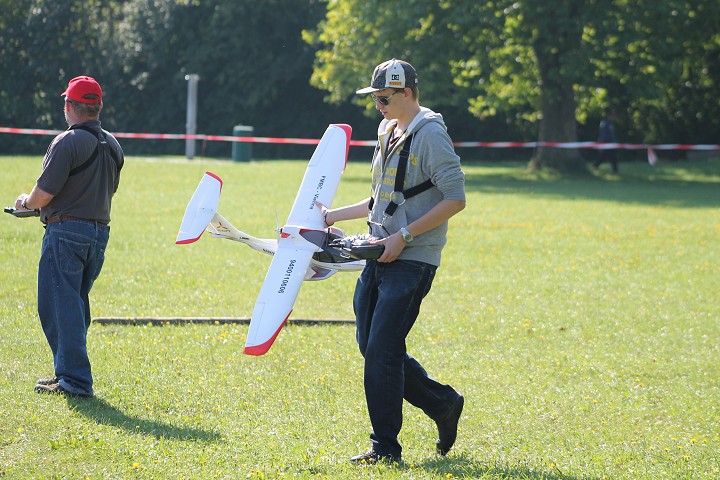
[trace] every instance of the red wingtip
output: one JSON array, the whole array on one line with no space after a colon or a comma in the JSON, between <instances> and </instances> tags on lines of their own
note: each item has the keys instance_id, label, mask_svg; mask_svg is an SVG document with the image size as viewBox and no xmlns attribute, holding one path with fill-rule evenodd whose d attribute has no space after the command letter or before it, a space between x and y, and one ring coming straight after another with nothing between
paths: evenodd
<instances>
[{"instance_id":1,"label":"red wingtip","mask_svg":"<svg viewBox=\"0 0 720 480\"><path fill-rule=\"evenodd\" d=\"M351 138L352 136L352 128L350 125L344 124L330 124L332 125L340 128L344 130L346 134L346 145L345 166L347 165Z\"/></svg>"},{"instance_id":2,"label":"red wingtip","mask_svg":"<svg viewBox=\"0 0 720 480\"><path fill-rule=\"evenodd\" d=\"M201 233L201 235L195 238L188 239L176 241L176 244L188 244L196 242L202 235Z\"/></svg>"},{"instance_id":3,"label":"red wingtip","mask_svg":"<svg viewBox=\"0 0 720 480\"><path fill-rule=\"evenodd\" d=\"M249 346L245 346L243 353L249 355L256 356L260 356L266 353L270 348L274 342L279 333L287 322L292 311L292 309L278 329L270 339L263 343L258 345Z\"/></svg>"},{"instance_id":4,"label":"red wingtip","mask_svg":"<svg viewBox=\"0 0 720 480\"><path fill-rule=\"evenodd\" d=\"M222 190L222 188L223 182L221 178L215 174L209 171L204 172L208 175L209 175L219 181L221 190Z\"/></svg>"}]
</instances>

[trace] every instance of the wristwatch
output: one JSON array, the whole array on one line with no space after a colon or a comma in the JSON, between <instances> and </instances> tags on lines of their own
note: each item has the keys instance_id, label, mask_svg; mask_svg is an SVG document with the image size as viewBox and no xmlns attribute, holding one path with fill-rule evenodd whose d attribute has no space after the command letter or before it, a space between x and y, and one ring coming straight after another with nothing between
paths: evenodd
<instances>
[{"instance_id":1,"label":"wristwatch","mask_svg":"<svg viewBox=\"0 0 720 480\"><path fill-rule=\"evenodd\" d=\"M407 243L411 242L414 238L412 234L405 227L401 227L400 230L403 240Z\"/></svg>"},{"instance_id":2,"label":"wristwatch","mask_svg":"<svg viewBox=\"0 0 720 480\"><path fill-rule=\"evenodd\" d=\"M21 203L21 207L26 210L30 208L27 207L27 197L25 197Z\"/></svg>"}]
</instances>

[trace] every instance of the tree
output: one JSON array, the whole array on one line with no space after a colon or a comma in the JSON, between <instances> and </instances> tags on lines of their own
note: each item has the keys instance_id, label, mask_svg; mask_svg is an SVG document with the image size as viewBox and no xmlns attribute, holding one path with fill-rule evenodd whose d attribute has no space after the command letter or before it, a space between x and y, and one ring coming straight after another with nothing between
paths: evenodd
<instances>
[{"instance_id":1,"label":"tree","mask_svg":"<svg viewBox=\"0 0 720 480\"><path fill-rule=\"evenodd\" d=\"M607 86L607 96L633 121L628 124L629 132L641 141L651 143L716 143L720 135L720 31L716 28L720 21L720 2L712 0L640 0L617 2L622 6L605 19L609 24L604 27L612 33L605 38L597 37L593 47L597 53L592 54L595 77Z\"/></svg>"},{"instance_id":2,"label":"tree","mask_svg":"<svg viewBox=\"0 0 720 480\"><path fill-rule=\"evenodd\" d=\"M332 91L329 101L342 101L357 83L353 75L391 56L403 57L420 67L421 90L428 93L431 108L438 98L466 106L480 120L500 115L528 131L536 130L538 141L577 142L577 122L599 118L604 108L623 107L627 126L652 131L644 114L677 108L701 107L699 100L715 98L713 111L717 111L718 81L718 37L715 26L720 20L720 8L715 0L536 0L476 2L472 0L418 0L405 2L399 12L397 4L372 0L337 0L329 3L328 13L315 32L306 32L306 40L323 46L316 56L313 85ZM571 171L585 170L576 150L538 149L530 162L531 167ZM664 125L668 131L678 125L669 118L663 120L656 112L653 125ZM711 122L716 132L720 122L705 117L705 123ZM680 73L693 80L678 83ZM426 12L418 17L413 12Z\"/></svg>"},{"instance_id":3,"label":"tree","mask_svg":"<svg viewBox=\"0 0 720 480\"><path fill-rule=\"evenodd\" d=\"M0 5L0 68L4 72L0 79L0 124L36 126L40 128L62 128L64 123L62 103L59 95L69 80L77 75L88 74L95 76L102 83L113 76L112 53L116 49L111 44L113 36L108 33L117 20L120 9L120 3L95 0L57 2L50 0L3 0L4 5ZM36 147L47 144L47 139L31 138L31 143Z\"/></svg>"},{"instance_id":4,"label":"tree","mask_svg":"<svg viewBox=\"0 0 720 480\"><path fill-rule=\"evenodd\" d=\"M323 93L309 85L314 49L301 40L301 30L318 24L325 12L325 4L317 0L306 0L299 9L297 0L270 0L263 2L248 0L139 0L119 1L97 0L0 0L0 50L3 54L0 60L0 125L57 129L65 126L59 94L70 78L83 74L94 76L103 86L106 101L102 117L103 125L114 131L175 133L185 131L186 73L199 73L198 133L230 135L235 124L253 125L258 136L320 136L329 123L350 123L360 131L374 132L371 122L351 106L323 106ZM181 151L180 142L124 139L123 145L127 152L166 153ZM1 135L4 151L37 151L47 145L47 137ZM310 156L313 146L259 145L254 148L256 155ZM203 148L203 153L229 157L231 147L225 142L212 142Z\"/></svg>"},{"instance_id":5,"label":"tree","mask_svg":"<svg viewBox=\"0 0 720 480\"><path fill-rule=\"evenodd\" d=\"M306 0L299 9L297 0L269 0L261 3L251 0L187 0L170 2L157 0L134 0L127 4L120 38L123 66L115 88L122 92L122 97L130 100L117 115L122 128L128 131L181 132L185 129L187 83L184 76L191 73L200 75L198 94L198 133L230 135L235 124L253 125L257 136L320 136L329 123L352 123L358 116L347 115L347 106L323 107L322 92L309 85L314 50L301 39L301 29L316 25L325 14L325 5L317 0ZM253 146L253 153L260 156L296 155L305 158L312 152L312 147L300 146L257 144ZM229 156L231 146L224 142L212 142L202 147L204 155ZM148 142L125 140L123 144L148 150ZM153 152L168 151L168 142L159 141L152 145Z\"/></svg>"},{"instance_id":6,"label":"tree","mask_svg":"<svg viewBox=\"0 0 720 480\"><path fill-rule=\"evenodd\" d=\"M581 3L576 0L529 0L525 2L415 1L414 10L428 12L420 18L394 10L398 6L379 1L343 0L330 3L326 20L318 27L318 34L306 38L330 46L318 53L313 84L321 88L333 84L346 85L349 71L356 70L358 64L374 64L389 56L409 58L420 67L421 91L430 98L425 102L431 107L437 97L456 102L469 102L467 108L479 118L488 118L501 112L514 115L519 123L541 119L538 140L576 141L574 82L578 69L582 24L577 18ZM553 152L549 156L541 147L533 159L533 164L569 168L578 165L576 151ZM340 86L329 99L336 100L347 90ZM404 5L407 12L411 11L410 5Z\"/></svg>"},{"instance_id":7,"label":"tree","mask_svg":"<svg viewBox=\"0 0 720 480\"><path fill-rule=\"evenodd\" d=\"M581 49L584 25L591 19L587 17L592 12L582 0L524 0L506 8L504 18L497 16L492 17L502 19L497 33L504 43L510 40L517 44L522 56L514 59L499 57L504 60L497 68L523 57L529 61L519 62L530 67L522 69L522 75L532 75L536 85L530 90L536 98L529 100L533 110L539 112L539 141L568 142L577 142L575 85L581 82L588 66ZM583 166L575 149L551 149L540 146L531 160L531 167L549 167L559 170L571 171L581 170Z\"/></svg>"},{"instance_id":8,"label":"tree","mask_svg":"<svg viewBox=\"0 0 720 480\"><path fill-rule=\"evenodd\" d=\"M200 74L198 132L227 135L235 123L254 125L259 136L318 136L329 122L352 123L356 138L373 136L375 119L361 117L358 103L372 111L371 103L353 93L366 84L373 66L393 56L410 60L420 71L421 102L446 114L446 121L455 139L572 141L593 138L603 109L618 109L621 140L655 143L715 143L720 133L720 3L715 0L407 0L401 4L376 0L269 0L263 3L251 0L0 0L0 125L61 129L64 122L57 94L74 75L93 74L108 91L102 123L112 130L151 132L184 132L187 73ZM584 169L577 150L538 149L530 165L561 170ZM2 135L3 152L44 148L47 138ZM124 141L125 146L156 152L177 152L173 142ZM213 144L208 153L230 152L227 144ZM270 155L272 146L258 145ZM323 96L333 103L322 105Z\"/></svg>"}]
</instances>

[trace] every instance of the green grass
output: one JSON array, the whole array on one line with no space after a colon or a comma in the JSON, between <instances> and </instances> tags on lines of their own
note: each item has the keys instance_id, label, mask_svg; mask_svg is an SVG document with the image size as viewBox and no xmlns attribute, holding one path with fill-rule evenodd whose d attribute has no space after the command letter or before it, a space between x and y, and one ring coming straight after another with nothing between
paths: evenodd
<instances>
[{"instance_id":1,"label":"green grass","mask_svg":"<svg viewBox=\"0 0 720 480\"><path fill-rule=\"evenodd\" d=\"M409 351L420 359L433 376L458 388L467 398L456 447L446 459L434 455L435 424L408 405L403 429L404 463L357 468L346 461L369 446L369 428L362 387L362 364L351 325L288 325L267 355L258 358L242 355L247 325L118 326L93 324L88 337L97 397L87 401L33 394L35 379L51 374L51 357L35 313L36 269L43 229L35 219L0 218L0 266L5 278L0 296L0 475L9 478L223 478L598 479L714 479L720 477L720 301L720 161L658 165L621 165L621 174L568 180L525 173L520 164L466 164L468 208L452 220L450 239L432 291L408 340ZM306 162L277 161L243 163L129 158L114 205L111 237L105 268L92 293L95 317L249 316L270 259L234 242L204 238L193 245L175 246L174 241L183 211L203 172L210 169L225 180L219 211L240 229L267 238L287 216ZM292 318L352 318L351 301L356 272L304 284ZM0 157L0 185L7 205L32 186L41 166L39 157ZM367 164L351 163L342 179L335 205L354 201L369 193ZM363 231L362 221L343 226L349 232Z\"/></svg>"}]
</instances>

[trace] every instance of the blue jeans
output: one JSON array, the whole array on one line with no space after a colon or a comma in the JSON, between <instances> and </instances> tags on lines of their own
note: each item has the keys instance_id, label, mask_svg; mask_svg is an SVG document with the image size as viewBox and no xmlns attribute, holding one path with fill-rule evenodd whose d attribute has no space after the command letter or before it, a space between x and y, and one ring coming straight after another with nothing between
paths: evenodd
<instances>
[{"instance_id":1,"label":"blue jeans","mask_svg":"<svg viewBox=\"0 0 720 480\"><path fill-rule=\"evenodd\" d=\"M38 311L43 331L53 354L55 376L59 378L60 385L69 392L85 395L93 395L93 382L86 344L87 331L91 320L90 312L89 293L103 266L105 251L109 237L109 227L92 222L76 220L67 220L46 225L38 271Z\"/></svg>"},{"instance_id":2,"label":"blue jeans","mask_svg":"<svg viewBox=\"0 0 720 480\"><path fill-rule=\"evenodd\" d=\"M441 419L446 415L459 395L451 386L441 384L430 377L420 363L407 353L405 340L417 318L422 300L430 290L437 267L423 262L399 260L389 263L381 263L370 259L358 279L354 297L354 309L356 317L356 335L359 348L365 360L364 371L364 384L367 404L373 432L370 436L374 450L379 454L400 457L402 448L397 438L401 428L403 399L422 410L432 419Z\"/></svg>"}]
</instances>

